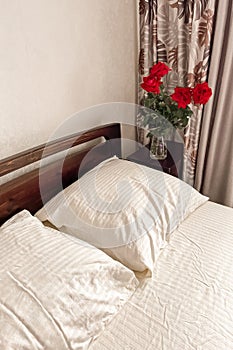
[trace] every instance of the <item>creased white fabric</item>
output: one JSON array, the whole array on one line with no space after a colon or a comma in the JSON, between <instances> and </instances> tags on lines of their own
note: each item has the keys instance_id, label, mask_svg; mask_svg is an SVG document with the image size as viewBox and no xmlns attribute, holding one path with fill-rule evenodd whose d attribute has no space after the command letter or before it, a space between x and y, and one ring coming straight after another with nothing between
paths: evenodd
<instances>
[{"instance_id":1,"label":"creased white fabric","mask_svg":"<svg viewBox=\"0 0 233 350\"><path fill-rule=\"evenodd\" d=\"M97 340L91 345L90 350L156 350L233 350L233 210L208 201L188 217L171 236L170 242L164 249L159 257L153 278L144 280L135 293L125 305Z\"/></svg>"},{"instance_id":2,"label":"creased white fabric","mask_svg":"<svg viewBox=\"0 0 233 350\"><path fill-rule=\"evenodd\" d=\"M203 196L190 186L178 179L162 172L124 160L113 157L103 162L94 168L77 181L56 196L43 207L36 215L41 221L48 220L60 230L75 236L88 242L103 250L133 270L142 272L147 269L152 271L158 256L165 245L167 236L194 210L209 199Z\"/></svg>"},{"instance_id":3,"label":"creased white fabric","mask_svg":"<svg viewBox=\"0 0 233 350\"><path fill-rule=\"evenodd\" d=\"M104 330L105 326L133 293L138 283L133 272L94 247L77 239L49 228L45 228L39 220L31 216L29 212L23 210L3 225L0 230L0 350L7 350L46 350L82 350L87 349L90 343Z\"/></svg>"}]
</instances>

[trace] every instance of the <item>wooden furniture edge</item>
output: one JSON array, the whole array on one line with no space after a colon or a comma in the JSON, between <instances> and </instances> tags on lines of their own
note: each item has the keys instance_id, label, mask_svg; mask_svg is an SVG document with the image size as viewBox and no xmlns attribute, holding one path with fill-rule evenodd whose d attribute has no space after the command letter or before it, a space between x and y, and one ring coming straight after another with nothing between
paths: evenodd
<instances>
[{"instance_id":1,"label":"wooden furniture edge","mask_svg":"<svg viewBox=\"0 0 233 350\"><path fill-rule=\"evenodd\" d=\"M51 156L67 149L95 139L103 136L108 142L100 144L91 151L92 147L88 148L83 151L70 154L64 158L56 160L42 167L32 170L5 183L0 186L0 224L1 224L16 213L24 209L28 210L33 214L43 206L43 204L54 196L64 188L68 186L79 177L105 159L115 155L121 157L121 127L119 123L112 123L78 133L35 147L2 160L0 163L0 169L2 174L7 174L12 172L46 157ZM85 158L89 151L90 156Z\"/></svg>"},{"instance_id":2,"label":"wooden furniture edge","mask_svg":"<svg viewBox=\"0 0 233 350\"><path fill-rule=\"evenodd\" d=\"M99 126L92 129L81 132L75 133L37 146L0 160L0 177L39 160L43 157L44 158L67 149L94 139L102 136L106 139L119 138L121 137L120 127L120 123L113 123L105 125Z\"/></svg>"}]
</instances>

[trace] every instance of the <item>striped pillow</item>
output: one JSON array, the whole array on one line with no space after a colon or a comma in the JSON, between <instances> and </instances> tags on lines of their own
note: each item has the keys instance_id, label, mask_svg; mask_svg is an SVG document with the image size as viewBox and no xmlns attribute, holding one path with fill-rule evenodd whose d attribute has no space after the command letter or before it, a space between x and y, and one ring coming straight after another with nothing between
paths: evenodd
<instances>
[{"instance_id":1,"label":"striped pillow","mask_svg":"<svg viewBox=\"0 0 233 350\"><path fill-rule=\"evenodd\" d=\"M1 249L0 260L0 339L1 349L32 349L36 348L57 349L86 349L91 342L102 332L106 325L134 292L138 284L133 272L98 249L78 239L44 226L40 221L25 210L14 216L0 228L0 245Z\"/></svg>"},{"instance_id":2,"label":"striped pillow","mask_svg":"<svg viewBox=\"0 0 233 350\"><path fill-rule=\"evenodd\" d=\"M55 197L49 202L36 214L41 221L48 220L60 230L75 236L92 244L101 249L133 270L141 272L148 270L152 272L155 263L162 249L166 244L167 235L173 231L190 213L208 199L200 194L190 186L178 179L150 168L113 157L101 163Z\"/></svg>"}]
</instances>

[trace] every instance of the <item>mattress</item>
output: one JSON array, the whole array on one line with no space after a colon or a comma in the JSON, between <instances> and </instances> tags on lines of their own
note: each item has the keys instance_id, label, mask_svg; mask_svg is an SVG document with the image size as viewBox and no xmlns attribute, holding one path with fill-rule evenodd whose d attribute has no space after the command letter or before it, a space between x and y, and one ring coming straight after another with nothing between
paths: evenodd
<instances>
[{"instance_id":1,"label":"mattress","mask_svg":"<svg viewBox=\"0 0 233 350\"><path fill-rule=\"evenodd\" d=\"M90 347L91 350L181 350L229 350L233 350L233 224L232 209L208 201L187 218L170 237L170 242L163 251L160 256L152 279L144 279L133 295L98 338Z\"/></svg>"}]
</instances>

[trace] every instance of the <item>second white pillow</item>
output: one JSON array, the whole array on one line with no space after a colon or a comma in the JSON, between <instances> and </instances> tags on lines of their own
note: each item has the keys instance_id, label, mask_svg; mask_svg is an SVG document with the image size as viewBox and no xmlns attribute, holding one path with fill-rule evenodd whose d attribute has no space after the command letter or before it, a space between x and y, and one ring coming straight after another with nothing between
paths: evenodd
<instances>
[{"instance_id":1,"label":"second white pillow","mask_svg":"<svg viewBox=\"0 0 233 350\"><path fill-rule=\"evenodd\" d=\"M178 179L158 171L124 160L113 157L101 163L55 197L44 206L36 215L42 221L48 220L59 229L90 243L101 249L133 270L142 272L147 269L152 271L157 258L162 249L166 244L166 238L184 219L190 213L207 200L207 197L202 196L190 186Z\"/></svg>"}]
</instances>

